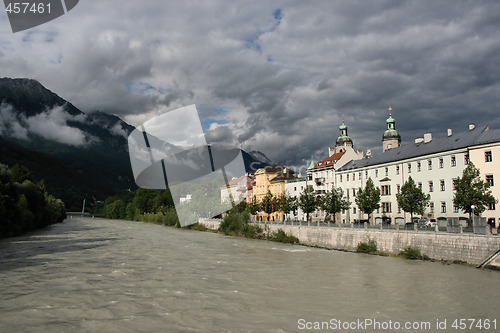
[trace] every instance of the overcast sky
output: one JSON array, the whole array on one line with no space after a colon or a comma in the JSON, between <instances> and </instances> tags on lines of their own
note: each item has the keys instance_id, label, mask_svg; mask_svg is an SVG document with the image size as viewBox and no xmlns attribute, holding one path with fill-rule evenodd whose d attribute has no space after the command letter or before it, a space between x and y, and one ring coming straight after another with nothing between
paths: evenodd
<instances>
[{"instance_id":1,"label":"overcast sky","mask_svg":"<svg viewBox=\"0 0 500 333\"><path fill-rule=\"evenodd\" d=\"M404 144L431 130L434 137L444 137L449 126L456 132L467 129L469 122L500 129L500 1L419 0L415 1L247 1L240 1L82 0L75 8L60 18L35 28L12 34L4 9L0 10L0 77L27 77L35 79L85 112L97 110L115 114L135 126L159 113L195 103L202 118L208 141L228 143L245 149L262 151L275 162L290 166L302 166L313 154L316 160L325 157L338 136L343 113L356 149L380 151L382 135L385 130L390 106Z\"/></svg>"}]
</instances>

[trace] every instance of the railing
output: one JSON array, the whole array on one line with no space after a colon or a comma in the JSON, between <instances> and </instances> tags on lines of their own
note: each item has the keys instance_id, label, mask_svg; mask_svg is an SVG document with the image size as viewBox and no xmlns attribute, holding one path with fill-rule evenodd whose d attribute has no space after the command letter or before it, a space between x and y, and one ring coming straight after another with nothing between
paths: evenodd
<instances>
[{"instance_id":1,"label":"railing","mask_svg":"<svg viewBox=\"0 0 500 333\"><path fill-rule=\"evenodd\" d=\"M255 224L272 225L295 226L305 226L316 227L333 228L346 229L350 228L355 229L380 230L406 232L420 232L435 233L439 232L446 233L473 233L475 229L462 227L456 230L441 226L419 227L417 223L408 223L404 225L394 224L380 224L358 223L336 223L317 220L313 221L307 221L295 219L288 219L284 221L265 221L251 220L250 222ZM500 228L498 233L488 232L484 233L487 235L500 235Z\"/></svg>"}]
</instances>

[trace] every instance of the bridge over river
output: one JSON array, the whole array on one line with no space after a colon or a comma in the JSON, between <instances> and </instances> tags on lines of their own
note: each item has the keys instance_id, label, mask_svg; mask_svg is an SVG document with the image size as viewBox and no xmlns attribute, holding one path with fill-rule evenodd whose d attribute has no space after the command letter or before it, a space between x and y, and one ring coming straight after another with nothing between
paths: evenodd
<instances>
[{"instance_id":1,"label":"bridge over river","mask_svg":"<svg viewBox=\"0 0 500 333\"><path fill-rule=\"evenodd\" d=\"M395 330L410 332L456 332L452 325L479 323L483 328L469 327L461 332L496 332L500 323L500 273L466 266L407 260L391 257L383 257L229 237L213 233L171 228L144 223L88 218L72 218L64 222L24 236L0 240L0 332L289 332L334 331L349 326L351 332L384 332Z\"/></svg>"}]
</instances>

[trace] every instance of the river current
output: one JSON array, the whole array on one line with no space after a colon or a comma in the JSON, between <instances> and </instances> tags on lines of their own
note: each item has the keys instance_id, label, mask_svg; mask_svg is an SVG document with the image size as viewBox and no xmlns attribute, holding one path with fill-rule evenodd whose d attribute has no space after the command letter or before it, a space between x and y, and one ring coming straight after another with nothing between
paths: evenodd
<instances>
[{"instance_id":1,"label":"river current","mask_svg":"<svg viewBox=\"0 0 500 333\"><path fill-rule=\"evenodd\" d=\"M0 332L333 332L337 331L372 332L400 331L405 332L494 332L500 330L500 273L461 265L451 265L343 252L232 237L212 233L171 228L145 223L85 218L73 218L24 236L0 240ZM468 326L466 330L459 330L460 318L490 325L488 330Z\"/></svg>"}]
</instances>

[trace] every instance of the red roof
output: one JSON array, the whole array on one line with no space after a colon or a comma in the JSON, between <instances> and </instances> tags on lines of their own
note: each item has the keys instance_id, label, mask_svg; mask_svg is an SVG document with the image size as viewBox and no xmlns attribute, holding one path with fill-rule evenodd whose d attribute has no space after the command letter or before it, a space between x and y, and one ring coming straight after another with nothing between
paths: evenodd
<instances>
[{"instance_id":1,"label":"red roof","mask_svg":"<svg viewBox=\"0 0 500 333\"><path fill-rule=\"evenodd\" d=\"M318 162L314 167L314 169L322 168L332 166L345 154L345 150L341 152L337 153Z\"/></svg>"}]
</instances>

